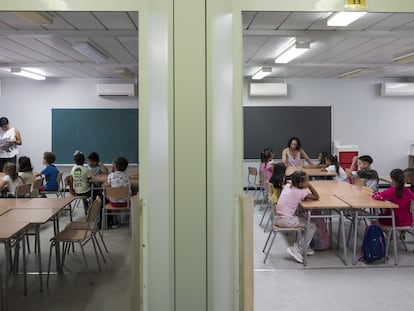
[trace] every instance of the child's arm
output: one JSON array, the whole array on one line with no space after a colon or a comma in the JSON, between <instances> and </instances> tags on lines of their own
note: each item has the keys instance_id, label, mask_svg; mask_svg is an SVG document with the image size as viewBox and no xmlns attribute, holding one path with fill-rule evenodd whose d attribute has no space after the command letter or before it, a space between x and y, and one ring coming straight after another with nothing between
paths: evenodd
<instances>
[{"instance_id":1,"label":"child's arm","mask_svg":"<svg viewBox=\"0 0 414 311\"><path fill-rule=\"evenodd\" d=\"M108 174L109 172L108 168L104 166L104 165L102 161L98 161L100 162L98 163L101 168L103 174Z\"/></svg>"},{"instance_id":2,"label":"child's arm","mask_svg":"<svg viewBox=\"0 0 414 311\"><path fill-rule=\"evenodd\" d=\"M309 157L306 152L302 149L300 151L302 158L304 158L309 165L311 166L315 166L315 165L311 159Z\"/></svg>"},{"instance_id":3,"label":"child's arm","mask_svg":"<svg viewBox=\"0 0 414 311\"><path fill-rule=\"evenodd\" d=\"M305 199L318 200L319 200L319 195L315 188L308 182L306 182L303 186L304 188L308 188L311 192L312 193L307 194L305 198Z\"/></svg>"},{"instance_id":4,"label":"child's arm","mask_svg":"<svg viewBox=\"0 0 414 311\"><path fill-rule=\"evenodd\" d=\"M358 159L358 156L354 156L352 160L352 163L350 167L351 171L357 171L358 169L357 163Z\"/></svg>"},{"instance_id":5,"label":"child's arm","mask_svg":"<svg viewBox=\"0 0 414 311\"><path fill-rule=\"evenodd\" d=\"M0 180L0 190L5 190L7 187L7 180L6 182L3 178L1 179Z\"/></svg>"}]
</instances>

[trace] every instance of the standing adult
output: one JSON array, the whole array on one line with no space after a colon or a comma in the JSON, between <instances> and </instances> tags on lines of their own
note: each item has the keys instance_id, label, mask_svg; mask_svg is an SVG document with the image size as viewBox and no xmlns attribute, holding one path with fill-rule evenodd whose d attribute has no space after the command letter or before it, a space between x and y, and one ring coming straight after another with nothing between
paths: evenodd
<instances>
[{"instance_id":1,"label":"standing adult","mask_svg":"<svg viewBox=\"0 0 414 311\"><path fill-rule=\"evenodd\" d=\"M0 120L0 170L3 171L3 167L6 162L16 163L17 153L18 155L17 145L21 145L22 141L20 133L16 128L10 126L9 121L6 117L1 117Z\"/></svg>"},{"instance_id":2,"label":"standing adult","mask_svg":"<svg viewBox=\"0 0 414 311\"><path fill-rule=\"evenodd\" d=\"M282 162L287 166L301 167L303 166L303 162L302 158L308 162L311 166L315 165L303 149L301 143L301 142L298 137L293 136L289 140L287 144L287 148L285 148L282 152Z\"/></svg>"}]
</instances>

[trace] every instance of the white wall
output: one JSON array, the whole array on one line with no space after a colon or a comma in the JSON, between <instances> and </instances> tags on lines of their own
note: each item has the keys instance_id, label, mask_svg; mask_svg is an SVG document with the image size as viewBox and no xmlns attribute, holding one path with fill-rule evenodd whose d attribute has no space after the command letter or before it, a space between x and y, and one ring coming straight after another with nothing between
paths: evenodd
<instances>
[{"instance_id":1,"label":"white wall","mask_svg":"<svg viewBox=\"0 0 414 311\"><path fill-rule=\"evenodd\" d=\"M340 80L336 79L288 79L288 97L281 97L265 98L248 96L248 81L245 80L243 105L249 106L332 106L333 114L333 140L337 140L343 145L359 145L360 154L368 154L373 157L374 162L372 167L378 171L380 175L388 175L393 168L406 168L408 164L408 154L410 150L410 145L414 143L414 97L379 97L379 85L382 81L359 79ZM276 157L281 158L281 150L275 150ZM245 164L244 171L246 172L248 164ZM307 145L311 142L303 142Z\"/></svg>"},{"instance_id":2,"label":"white wall","mask_svg":"<svg viewBox=\"0 0 414 311\"><path fill-rule=\"evenodd\" d=\"M51 108L138 108L138 101L137 97L107 97L103 98L96 95L96 84L102 81L69 79L65 80L52 79L44 81L38 81L26 79L2 79L1 84L0 109L0 115L8 118L11 126L18 128L21 132L23 144L19 148L19 154L30 156L35 170L38 171L43 168L42 161L42 152L51 150Z\"/></svg>"}]
</instances>

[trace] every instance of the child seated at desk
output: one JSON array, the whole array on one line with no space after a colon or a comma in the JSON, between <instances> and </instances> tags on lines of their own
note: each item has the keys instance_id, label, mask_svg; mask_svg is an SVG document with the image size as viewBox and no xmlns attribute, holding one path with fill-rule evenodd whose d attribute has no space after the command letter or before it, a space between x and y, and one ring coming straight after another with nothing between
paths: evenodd
<instances>
[{"instance_id":1,"label":"child seated at desk","mask_svg":"<svg viewBox=\"0 0 414 311\"><path fill-rule=\"evenodd\" d=\"M104 166L102 160L101 162L98 153L94 152L92 152L88 155L87 160L88 158L88 167L91 172L92 172L92 177L103 174L107 174L109 173L108 169Z\"/></svg>"},{"instance_id":2,"label":"child seated at desk","mask_svg":"<svg viewBox=\"0 0 414 311\"><path fill-rule=\"evenodd\" d=\"M405 179L405 183L410 185L409 188L414 194L414 168L408 168L403 171L404 173Z\"/></svg>"},{"instance_id":3,"label":"child seated at desk","mask_svg":"<svg viewBox=\"0 0 414 311\"><path fill-rule=\"evenodd\" d=\"M358 170L356 171L352 171L352 176L359 178L364 178L365 180L365 186L371 188L375 193L378 189L379 177L377 171L370 168L373 161L372 157L368 155L363 155L358 158L357 156L353 157L353 162L352 160L351 168L355 168L357 164L358 166Z\"/></svg>"},{"instance_id":4,"label":"child seated at desk","mask_svg":"<svg viewBox=\"0 0 414 311\"><path fill-rule=\"evenodd\" d=\"M273 171L273 163L272 165L273 157L273 150L269 148L268 148L261 152L261 163L259 168L260 180L262 182L269 181L272 175Z\"/></svg>"},{"instance_id":5,"label":"child seated at desk","mask_svg":"<svg viewBox=\"0 0 414 311\"><path fill-rule=\"evenodd\" d=\"M372 193L372 197L377 200L389 201L398 205L398 208L394 209L395 217L395 224L397 227L402 226L412 226L413 220L412 222L411 205L411 201L414 200L414 193L409 189L405 187L405 179L403 171L400 169L395 169L391 171L390 176L392 180L392 186L389 188L381 192ZM388 226L392 226L392 220L388 218L383 219L379 217L379 223ZM391 215L390 209L385 211L379 214L380 216L387 215Z\"/></svg>"},{"instance_id":6,"label":"child seated at desk","mask_svg":"<svg viewBox=\"0 0 414 311\"><path fill-rule=\"evenodd\" d=\"M131 191L130 180L126 170L128 166L128 159L121 157L117 157L113 163L112 169L112 173L108 174L108 185L112 187L123 187L127 186L130 192ZM129 203L124 199L108 198L110 205L114 207L126 207ZM118 217L117 215L112 215L112 228L116 228L119 226Z\"/></svg>"},{"instance_id":7,"label":"child seated at desk","mask_svg":"<svg viewBox=\"0 0 414 311\"><path fill-rule=\"evenodd\" d=\"M327 165L328 166L324 169L328 172L335 172L336 174L336 176L334 178L334 180L344 181L348 181L348 177L346 173L342 167L339 164L337 156L332 154L330 155L329 155L326 161Z\"/></svg>"},{"instance_id":8,"label":"child seated at desk","mask_svg":"<svg viewBox=\"0 0 414 311\"><path fill-rule=\"evenodd\" d=\"M83 202L85 214L87 213L89 206L87 198L91 195L91 188L89 180L92 176L92 172L88 168L84 166L85 159L84 154L77 150L74 154L74 160L75 164L71 170L72 180L72 186L71 191L73 191L75 195L79 196L83 196Z\"/></svg>"},{"instance_id":9,"label":"child seated at desk","mask_svg":"<svg viewBox=\"0 0 414 311\"><path fill-rule=\"evenodd\" d=\"M46 167L39 173L35 173L35 177L43 175L45 178L45 184L41 187L40 187L39 191L57 191L59 187L58 186L57 175L58 177L59 172L55 165L53 164L56 160L56 155L52 152L44 152L43 157L43 163Z\"/></svg>"},{"instance_id":10,"label":"child seated at desk","mask_svg":"<svg viewBox=\"0 0 414 311\"><path fill-rule=\"evenodd\" d=\"M291 183L287 183L281 193L276 208L276 212L275 225L282 227L300 227L305 228L306 232L305 237L302 235L300 240L292 246L287 249L287 251L298 263L303 263L303 254L305 249L308 249L307 255L313 255L314 251L308 247L313 238L317 226L311 221L308 229L308 224L306 219L296 215L300 201L307 200L319 200L319 195L315 188L309 183L306 173L302 171L297 171L290 176Z\"/></svg>"},{"instance_id":11,"label":"child seated at desk","mask_svg":"<svg viewBox=\"0 0 414 311\"><path fill-rule=\"evenodd\" d=\"M23 185L23 183L22 179L18 176L16 164L10 162L6 162L3 168L5 175L0 181L0 189L3 193L3 197L15 198L16 194L16 187L22 185Z\"/></svg>"},{"instance_id":12,"label":"child seated at desk","mask_svg":"<svg viewBox=\"0 0 414 311\"><path fill-rule=\"evenodd\" d=\"M31 196L33 197L37 197L38 193L38 189L35 189L34 184L35 186L35 176L33 172L33 167L32 167L30 158L26 156L20 156L18 160L18 174L19 176L22 180L24 184L31 184Z\"/></svg>"}]
</instances>

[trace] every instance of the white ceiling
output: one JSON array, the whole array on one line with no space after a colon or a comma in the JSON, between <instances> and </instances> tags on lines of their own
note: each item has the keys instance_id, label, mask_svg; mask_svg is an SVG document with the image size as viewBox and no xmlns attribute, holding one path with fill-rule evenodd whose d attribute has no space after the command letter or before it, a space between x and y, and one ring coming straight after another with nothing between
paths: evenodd
<instances>
[{"instance_id":1,"label":"white ceiling","mask_svg":"<svg viewBox=\"0 0 414 311\"><path fill-rule=\"evenodd\" d=\"M243 12L243 76L250 77L262 66L273 66L272 78L333 78L342 73L358 69L364 69L363 78L389 78L414 79L414 63L398 64L393 63L393 56L409 51L414 51L414 13L368 13L348 27L338 28L326 27L326 20L333 12ZM21 67L34 67L43 70L48 78L135 79L138 73L138 12L42 12L53 20L53 24L36 25L13 12L1 11L0 16L0 67L8 68ZM311 50L287 64L274 64L274 58L285 45L295 37L310 40ZM99 65L72 48L73 43L88 42L109 56L109 62ZM0 71L0 77L16 77L12 74ZM126 69L130 74L122 74Z\"/></svg>"},{"instance_id":2,"label":"white ceiling","mask_svg":"<svg viewBox=\"0 0 414 311\"><path fill-rule=\"evenodd\" d=\"M414 51L414 14L406 13L368 13L364 16L347 27L327 27L327 18L333 14L332 12L244 12L242 16L243 20L243 50L244 76L251 76L263 66L273 67L272 78L334 78L343 73L363 68L363 74L358 78L393 78L410 79L414 78L414 63L398 64L393 63L393 56L409 51ZM306 39L311 43L309 51L287 64L274 64L274 58L294 37Z\"/></svg>"},{"instance_id":3,"label":"white ceiling","mask_svg":"<svg viewBox=\"0 0 414 311\"><path fill-rule=\"evenodd\" d=\"M0 15L0 67L6 68L23 67L33 67L42 70L48 78L97 78L120 79L129 79L134 80L138 72L138 12L43 12L42 14L52 18L53 24L36 25L15 13L2 11ZM73 48L72 44L81 42L88 42L105 54L109 58L107 63L99 64L88 58ZM14 77L15 75L0 71L0 77Z\"/></svg>"}]
</instances>

